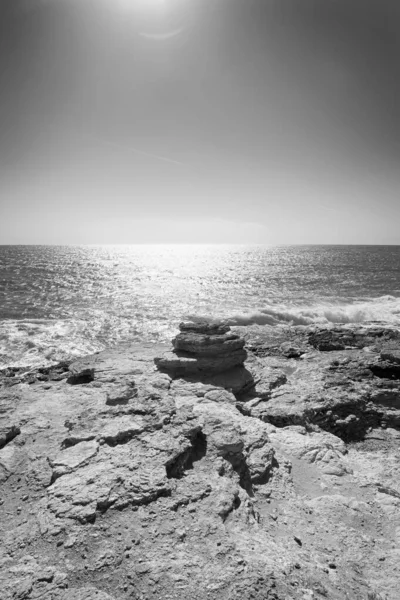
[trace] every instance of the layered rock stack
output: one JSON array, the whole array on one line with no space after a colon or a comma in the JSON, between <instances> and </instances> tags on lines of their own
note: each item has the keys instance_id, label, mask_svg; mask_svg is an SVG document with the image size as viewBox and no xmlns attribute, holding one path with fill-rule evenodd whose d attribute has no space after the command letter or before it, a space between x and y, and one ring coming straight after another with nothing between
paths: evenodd
<instances>
[{"instance_id":1,"label":"layered rock stack","mask_svg":"<svg viewBox=\"0 0 400 600\"><path fill-rule=\"evenodd\" d=\"M203 372L211 375L221 373L242 365L247 358L247 354L244 348L245 342L240 336L231 332L230 327L222 323L194 322L184 322L179 325L180 332L173 340L173 351L167 352L161 357L155 359L155 363L160 370L169 372L176 376L184 376Z\"/></svg>"}]
</instances>

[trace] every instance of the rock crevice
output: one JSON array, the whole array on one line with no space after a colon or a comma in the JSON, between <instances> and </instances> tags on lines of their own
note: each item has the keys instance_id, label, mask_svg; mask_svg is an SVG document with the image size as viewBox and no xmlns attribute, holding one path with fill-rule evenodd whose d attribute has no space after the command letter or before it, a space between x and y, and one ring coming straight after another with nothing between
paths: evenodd
<instances>
[{"instance_id":1,"label":"rock crevice","mask_svg":"<svg viewBox=\"0 0 400 600\"><path fill-rule=\"evenodd\" d=\"M361 326L262 328L246 330L246 351L242 329L232 329L221 323L183 323L166 360L163 347L134 344L96 354L45 373L33 370L0 374L0 432L4 441L0 450L0 595L6 600L107 600L137 600L154 597L169 600L282 600L398 598L398 557L400 550L400 381L396 376L400 360L398 332Z\"/></svg>"}]
</instances>

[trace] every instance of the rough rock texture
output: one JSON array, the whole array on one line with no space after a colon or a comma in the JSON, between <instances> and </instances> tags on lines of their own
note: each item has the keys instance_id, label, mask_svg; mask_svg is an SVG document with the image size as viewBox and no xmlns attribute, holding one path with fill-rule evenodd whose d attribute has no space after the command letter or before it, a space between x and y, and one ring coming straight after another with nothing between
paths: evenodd
<instances>
[{"instance_id":1,"label":"rough rock texture","mask_svg":"<svg viewBox=\"0 0 400 600\"><path fill-rule=\"evenodd\" d=\"M173 346L176 351L183 351L200 356L213 356L230 354L243 348L245 343L244 340L237 335L232 333L227 333L223 335L208 335L190 332L181 332L173 341Z\"/></svg>"},{"instance_id":2,"label":"rough rock texture","mask_svg":"<svg viewBox=\"0 0 400 600\"><path fill-rule=\"evenodd\" d=\"M180 376L190 375L203 372L207 374L220 373L228 370L236 366L242 366L247 356L245 350L235 350L228 354L222 354L214 356L206 356L200 355L196 357L190 353L176 352L165 352L162 357L156 359L156 364L160 369L170 373L175 377Z\"/></svg>"},{"instance_id":3,"label":"rough rock texture","mask_svg":"<svg viewBox=\"0 0 400 600\"><path fill-rule=\"evenodd\" d=\"M260 378L260 383L241 399L243 412L280 427L288 425L316 425L347 440L362 439L370 427L400 426L400 365L396 360L396 348L393 341L399 332L393 330L350 326L323 330L317 329L318 339L324 339L323 350L317 353L314 349L316 331L307 332L311 347L308 352L304 351L299 360L287 360L285 355L277 357L277 352L281 352L281 346L267 346L258 340L247 366L256 381ZM332 350L338 339L346 339L346 347L341 350ZM304 328L298 328L299 345L304 343ZM266 383L272 381L277 383L266 390ZM286 381L281 378L282 371L288 374ZM289 334L294 335L293 329Z\"/></svg>"},{"instance_id":4,"label":"rough rock texture","mask_svg":"<svg viewBox=\"0 0 400 600\"><path fill-rule=\"evenodd\" d=\"M223 324L219 324L183 322L179 325L181 333L176 336L173 341L174 350L156 358L155 363L159 369L168 373L174 377L183 377L201 373L209 375L221 373L242 366L247 357L247 352L243 349L245 341L238 335L230 332L230 327Z\"/></svg>"},{"instance_id":5,"label":"rough rock texture","mask_svg":"<svg viewBox=\"0 0 400 600\"><path fill-rule=\"evenodd\" d=\"M249 328L246 334L247 362L219 373L200 371L183 375L160 372L153 363L166 349L148 344L126 346L47 369L6 369L0 376L0 600L126 600L131 599L292 600L397 600L399 584L400 526L400 342L397 331L375 327L293 328ZM207 331L194 324L181 326L181 340L203 339L213 337L209 347L242 340L223 325L210 325ZM202 355L213 361L226 354Z\"/></svg>"}]
</instances>

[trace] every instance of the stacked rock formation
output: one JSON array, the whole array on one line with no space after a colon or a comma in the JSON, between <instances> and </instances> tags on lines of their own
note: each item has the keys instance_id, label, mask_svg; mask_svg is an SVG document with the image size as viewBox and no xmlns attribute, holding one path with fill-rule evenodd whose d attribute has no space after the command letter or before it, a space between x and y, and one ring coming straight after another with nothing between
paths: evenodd
<instances>
[{"instance_id":1,"label":"stacked rock formation","mask_svg":"<svg viewBox=\"0 0 400 600\"><path fill-rule=\"evenodd\" d=\"M154 360L160 370L169 372L176 376L181 376L205 372L209 374L221 373L238 366L242 366L247 357L244 347L245 341L238 335L231 332L230 327L222 323L194 322L184 322L179 325L180 332L173 340L173 351L167 352L161 357Z\"/></svg>"}]
</instances>

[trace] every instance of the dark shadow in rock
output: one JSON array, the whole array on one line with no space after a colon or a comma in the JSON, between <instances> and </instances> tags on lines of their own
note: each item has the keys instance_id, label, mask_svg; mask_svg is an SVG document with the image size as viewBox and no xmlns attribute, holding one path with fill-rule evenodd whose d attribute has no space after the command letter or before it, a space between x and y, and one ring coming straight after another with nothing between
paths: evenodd
<instances>
[{"instance_id":1,"label":"dark shadow in rock","mask_svg":"<svg viewBox=\"0 0 400 600\"><path fill-rule=\"evenodd\" d=\"M226 512L222 514L220 513L221 519L222 517L222 522L225 523L233 512L237 510L238 510L241 505L241 500L239 496L237 494L234 499L232 504Z\"/></svg>"},{"instance_id":2,"label":"dark shadow in rock","mask_svg":"<svg viewBox=\"0 0 400 600\"><path fill-rule=\"evenodd\" d=\"M398 331L392 330L382 327L371 328L366 331L352 331L344 327L339 326L334 328L318 329L308 334L308 341L311 346L323 352L343 350L347 347L358 348L360 349L377 343L379 346L390 341L397 340L400 335Z\"/></svg>"},{"instance_id":3,"label":"dark shadow in rock","mask_svg":"<svg viewBox=\"0 0 400 600\"><path fill-rule=\"evenodd\" d=\"M109 508L115 503L115 499L113 500L111 500L97 501L97 512L101 513L102 514L106 513Z\"/></svg>"},{"instance_id":4,"label":"dark shadow in rock","mask_svg":"<svg viewBox=\"0 0 400 600\"><path fill-rule=\"evenodd\" d=\"M84 519L82 519L79 521L83 524L95 524L97 515L95 514L89 516Z\"/></svg>"},{"instance_id":5,"label":"dark shadow in rock","mask_svg":"<svg viewBox=\"0 0 400 600\"><path fill-rule=\"evenodd\" d=\"M105 436L101 439L110 447L115 447L119 445L124 445L131 441L134 437L138 435L138 430L126 430L128 431L122 431L117 433L116 435Z\"/></svg>"},{"instance_id":6,"label":"dark shadow in rock","mask_svg":"<svg viewBox=\"0 0 400 600\"><path fill-rule=\"evenodd\" d=\"M372 399L375 404L383 406L389 408L400 409L400 390L381 390L379 393L375 394ZM391 423L391 427L396 427L394 415L392 415L393 422Z\"/></svg>"},{"instance_id":7,"label":"dark shadow in rock","mask_svg":"<svg viewBox=\"0 0 400 600\"><path fill-rule=\"evenodd\" d=\"M85 384L94 381L95 369L92 357L88 357L83 359L79 359L71 364L68 369L69 371L69 375L67 381L68 384L74 385Z\"/></svg>"},{"instance_id":8,"label":"dark shadow in rock","mask_svg":"<svg viewBox=\"0 0 400 600\"><path fill-rule=\"evenodd\" d=\"M191 442L191 448L180 454L166 464L166 472L169 479L173 478L178 479L182 478L187 470L193 469L194 463L199 461L204 458L207 452L207 439L205 435L202 431L198 431L192 439Z\"/></svg>"},{"instance_id":9,"label":"dark shadow in rock","mask_svg":"<svg viewBox=\"0 0 400 600\"><path fill-rule=\"evenodd\" d=\"M371 365L369 368L376 377L383 379L400 380L400 364L381 363L383 364L379 364Z\"/></svg>"},{"instance_id":10,"label":"dark shadow in rock","mask_svg":"<svg viewBox=\"0 0 400 600\"><path fill-rule=\"evenodd\" d=\"M239 484L247 493L250 497L254 497L254 493L251 478L250 472L247 464L243 455L242 455L239 460L235 460L228 456L223 457L232 465L233 470L239 475Z\"/></svg>"},{"instance_id":11,"label":"dark shadow in rock","mask_svg":"<svg viewBox=\"0 0 400 600\"><path fill-rule=\"evenodd\" d=\"M109 406L124 406L128 405L131 398L126 397L124 398L118 398L114 399L114 398L111 399L107 397L106 401L106 405Z\"/></svg>"},{"instance_id":12,"label":"dark shadow in rock","mask_svg":"<svg viewBox=\"0 0 400 600\"><path fill-rule=\"evenodd\" d=\"M253 380L253 386L237 394L236 397L239 402L244 403L256 398L260 398L263 402L269 400L273 391L287 383L287 376L282 370L278 369L276 371L269 374L269 375L257 377Z\"/></svg>"},{"instance_id":13,"label":"dark shadow in rock","mask_svg":"<svg viewBox=\"0 0 400 600\"><path fill-rule=\"evenodd\" d=\"M46 381L50 380L57 381L64 379L69 370L69 364L67 361L63 361L55 365L48 367L40 367L38 370L37 380Z\"/></svg>"},{"instance_id":14,"label":"dark shadow in rock","mask_svg":"<svg viewBox=\"0 0 400 600\"><path fill-rule=\"evenodd\" d=\"M82 432L75 436L71 433L71 435L63 440L61 444L61 449L64 449L72 447L82 442L92 441L96 438L96 434L88 432L84 433L83 434Z\"/></svg>"},{"instance_id":15,"label":"dark shadow in rock","mask_svg":"<svg viewBox=\"0 0 400 600\"><path fill-rule=\"evenodd\" d=\"M257 486L265 485L270 481L272 472L275 468L275 470L279 469L279 464L275 456L273 456L272 459L271 463L271 467L267 470L265 471L263 475L259 477L254 477L253 475L252 483Z\"/></svg>"},{"instance_id":16,"label":"dark shadow in rock","mask_svg":"<svg viewBox=\"0 0 400 600\"><path fill-rule=\"evenodd\" d=\"M10 426L3 428L0 429L0 449L7 445L9 443L17 436L21 433L19 426L13 426L15 425L11 426Z\"/></svg>"},{"instance_id":17,"label":"dark shadow in rock","mask_svg":"<svg viewBox=\"0 0 400 600\"><path fill-rule=\"evenodd\" d=\"M322 411L318 413L315 411L313 417L308 419L307 424L311 429L313 425L317 425L323 429L339 437L346 443L363 439L368 429L381 426L382 412L372 406L362 405L358 406L336 407L335 411Z\"/></svg>"},{"instance_id":18,"label":"dark shadow in rock","mask_svg":"<svg viewBox=\"0 0 400 600\"><path fill-rule=\"evenodd\" d=\"M71 385L77 385L86 384L92 382L94 379L94 373L92 372L83 372L85 373L73 374L67 379L67 383Z\"/></svg>"},{"instance_id":19,"label":"dark shadow in rock","mask_svg":"<svg viewBox=\"0 0 400 600\"><path fill-rule=\"evenodd\" d=\"M283 397L271 400L262 404L263 408L255 415L253 411L249 411L244 404L239 407L241 412L246 416L250 415L274 426L280 428L295 425L301 425L311 432L318 427L341 438L346 443L363 439L369 428L380 428L385 418L385 414L383 406L384 394L380 397L370 398L370 402L362 398L349 398L348 403L333 408L328 404L317 407L315 404L305 409L296 410L295 403L285 404ZM400 420L400 414L398 422L395 415L391 415L390 427L399 428Z\"/></svg>"},{"instance_id":20,"label":"dark shadow in rock","mask_svg":"<svg viewBox=\"0 0 400 600\"><path fill-rule=\"evenodd\" d=\"M236 498L235 496L234 505L234 510L236 510L240 507L241 503L240 497L238 495Z\"/></svg>"},{"instance_id":21,"label":"dark shadow in rock","mask_svg":"<svg viewBox=\"0 0 400 600\"><path fill-rule=\"evenodd\" d=\"M190 383L202 383L208 385L212 385L217 387L221 387L233 393L237 398L251 391L255 387L255 382L253 376L248 369L243 366L238 366L217 374L212 374L205 372L200 372L193 375L180 377L182 379Z\"/></svg>"}]
</instances>

